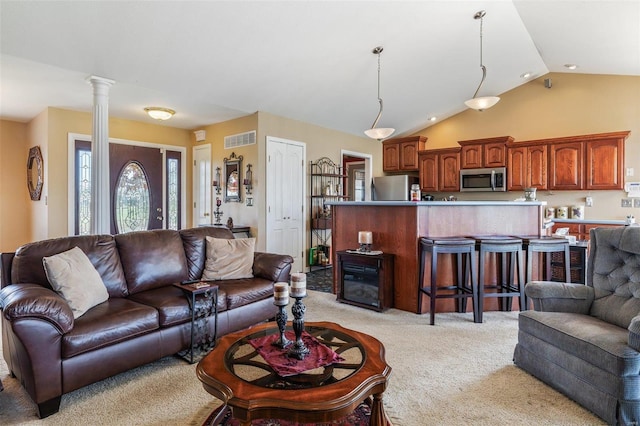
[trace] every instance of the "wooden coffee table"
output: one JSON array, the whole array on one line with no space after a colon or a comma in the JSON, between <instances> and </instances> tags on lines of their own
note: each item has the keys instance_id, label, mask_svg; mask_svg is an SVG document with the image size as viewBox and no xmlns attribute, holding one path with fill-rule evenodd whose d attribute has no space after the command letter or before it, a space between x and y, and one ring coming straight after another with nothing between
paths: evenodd
<instances>
[{"instance_id":1,"label":"wooden coffee table","mask_svg":"<svg viewBox=\"0 0 640 426\"><path fill-rule=\"evenodd\" d=\"M391 369L384 359L385 349L381 342L366 334L344 328L337 324L329 322L306 323L307 332L342 356L345 361L286 377L279 377L250 344L249 340L278 333L276 323L266 323L222 337L212 352L198 363L197 374L205 389L232 410L233 416L244 425L250 425L252 420L277 418L301 423L308 422L329 422L351 414L366 398L373 397L370 424L380 426L388 424L382 401L382 395L386 388ZM220 409L221 418L226 409Z\"/></svg>"}]
</instances>

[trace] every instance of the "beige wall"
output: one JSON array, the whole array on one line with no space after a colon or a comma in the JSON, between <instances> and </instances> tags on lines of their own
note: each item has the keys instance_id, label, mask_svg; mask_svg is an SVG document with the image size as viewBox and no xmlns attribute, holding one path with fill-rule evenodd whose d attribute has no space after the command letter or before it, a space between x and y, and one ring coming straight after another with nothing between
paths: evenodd
<instances>
[{"instance_id":1,"label":"beige wall","mask_svg":"<svg viewBox=\"0 0 640 426\"><path fill-rule=\"evenodd\" d=\"M243 187L243 203L223 203L221 209L224 213L222 223L226 223L227 217L232 217L235 225L251 226L253 236L257 236L257 246L259 250L265 250L266 209L265 176L266 158L266 137L270 136L305 143L307 164L323 156L327 156L337 163L341 162L341 149L372 155L374 175L382 173L381 158L381 144L365 137L360 137L263 112L259 112L245 117L203 127L206 132L206 141L196 145L212 144L212 168L223 167L223 159L230 156L232 152L243 157L243 176L246 171L246 164L251 163L253 172L253 190L254 206L246 206ZM232 149L224 149L224 137L253 130L257 131L256 144ZM310 186L307 180L305 188ZM305 228L308 232L308 223Z\"/></svg>"},{"instance_id":2,"label":"beige wall","mask_svg":"<svg viewBox=\"0 0 640 426\"><path fill-rule=\"evenodd\" d=\"M499 103L492 108L483 112L468 110L416 133L428 137L427 149L458 146L456 141L508 135L514 137L516 141L630 130L630 135L626 142L626 167L634 168L636 176L626 177L627 181L640 181L640 77L556 73L552 73L503 94ZM626 197L625 191L538 191L538 199L545 201L551 206L583 204L585 196L590 195L594 198L594 207L586 208L585 215L586 219L624 219L629 213L640 217L640 208L620 208L621 199ZM498 194L482 194L460 193L455 195L465 200L492 199L509 200L524 195L517 192ZM548 89L544 86L544 78L552 78L552 88Z\"/></svg>"},{"instance_id":3,"label":"beige wall","mask_svg":"<svg viewBox=\"0 0 640 426\"><path fill-rule=\"evenodd\" d=\"M32 205L27 187L26 168L29 148L26 124L12 121L0 120L0 252L12 251L17 247L31 240L31 231L30 220Z\"/></svg>"}]
</instances>

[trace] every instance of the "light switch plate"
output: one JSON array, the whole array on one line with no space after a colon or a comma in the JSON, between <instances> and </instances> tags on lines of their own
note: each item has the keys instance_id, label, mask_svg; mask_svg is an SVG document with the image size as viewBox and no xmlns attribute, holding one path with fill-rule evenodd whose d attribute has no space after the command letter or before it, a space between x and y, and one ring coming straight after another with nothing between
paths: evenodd
<instances>
[{"instance_id":1,"label":"light switch plate","mask_svg":"<svg viewBox=\"0 0 640 426\"><path fill-rule=\"evenodd\" d=\"M640 198L634 198L633 200L633 204L634 208L640 208Z\"/></svg>"},{"instance_id":2,"label":"light switch plate","mask_svg":"<svg viewBox=\"0 0 640 426\"><path fill-rule=\"evenodd\" d=\"M621 207L627 208L631 208L633 204L632 201L632 199L628 198L624 198L622 199L621 200Z\"/></svg>"}]
</instances>

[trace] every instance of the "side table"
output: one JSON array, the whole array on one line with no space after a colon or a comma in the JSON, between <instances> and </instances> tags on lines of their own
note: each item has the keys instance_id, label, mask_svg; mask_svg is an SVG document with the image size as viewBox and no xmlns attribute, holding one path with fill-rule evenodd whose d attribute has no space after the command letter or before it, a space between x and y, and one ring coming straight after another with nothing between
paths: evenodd
<instances>
[{"instance_id":1,"label":"side table","mask_svg":"<svg viewBox=\"0 0 640 426\"><path fill-rule=\"evenodd\" d=\"M199 281L178 283L172 284L176 287L180 288L187 298L191 312L191 320L190 347L178 354L191 363L195 362L197 357L201 358L209 352L215 345L217 337L218 321L218 286L210 282L197 280ZM209 332L208 319L212 314L214 317L214 328L213 335Z\"/></svg>"}]
</instances>

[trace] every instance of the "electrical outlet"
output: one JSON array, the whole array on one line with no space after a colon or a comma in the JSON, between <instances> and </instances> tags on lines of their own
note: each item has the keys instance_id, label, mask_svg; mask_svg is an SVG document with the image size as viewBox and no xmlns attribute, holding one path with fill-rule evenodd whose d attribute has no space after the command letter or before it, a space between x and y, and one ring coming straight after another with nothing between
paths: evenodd
<instances>
[{"instance_id":1,"label":"electrical outlet","mask_svg":"<svg viewBox=\"0 0 640 426\"><path fill-rule=\"evenodd\" d=\"M587 196L585 199L585 203L586 207L592 207L593 205L593 198L591 196Z\"/></svg>"},{"instance_id":2,"label":"electrical outlet","mask_svg":"<svg viewBox=\"0 0 640 426\"><path fill-rule=\"evenodd\" d=\"M640 198L634 198L633 203L633 207L636 208L640 208Z\"/></svg>"},{"instance_id":3,"label":"electrical outlet","mask_svg":"<svg viewBox=\"0 0 640 426\"><path fill-rule=\"evenodd\" d=\"M623 198L622 200L621 198L621 207L626 208L631 208L632 206L632 199L627 198Z\"/></svg>"},{"instance_id":4,"label":"electrical outlet","mask_svg":"<svg viewBox=\"0 0 640 426\"><path fill-rule=\"evenodd\" d=\"M629 177L633 177L634 175L634 168L630 167L628 168L626 168L626 176Z\"/></svg>"}]
</instances>

